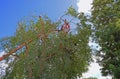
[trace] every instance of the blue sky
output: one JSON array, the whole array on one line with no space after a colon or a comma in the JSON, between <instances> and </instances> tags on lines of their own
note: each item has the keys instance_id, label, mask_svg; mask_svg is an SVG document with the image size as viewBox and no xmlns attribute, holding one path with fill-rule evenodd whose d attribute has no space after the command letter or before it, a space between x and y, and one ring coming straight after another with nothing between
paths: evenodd
<instances>
[{"instance_id":1,"label":"blue sky","mask_svg":"<svg viewBox=\"0 0 120 79\"><path fill-rule=\"evenodd\" d=\"M35 15L36 16L41 15L45 15L49 16L52 20L56 20L59 19L60 16L64 14L64 13L68 8L70 5L74 5L72 6L77 7L76 3L78 1L76 0L0 0L0 38L3 38L4 37L13 35L17 27L17 23L23 18L29 16Z\"/></svg>"}]
</instances>

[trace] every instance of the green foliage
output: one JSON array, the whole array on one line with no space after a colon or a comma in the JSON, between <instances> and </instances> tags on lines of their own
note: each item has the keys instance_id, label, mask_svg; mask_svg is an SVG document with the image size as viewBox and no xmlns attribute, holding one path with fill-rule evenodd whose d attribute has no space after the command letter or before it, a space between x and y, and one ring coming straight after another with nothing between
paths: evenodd
<instances>
[{"instance_id":1,"label":"green foliage","mask_svg":"<svg viewBox=\"0 0 120 79\"><path fill-rule=\"evenodd\" d=\"M90 77L88 78L82 78L85 79L96 79L98 78Z\"/></svg>"},{"instance_id":2,"label":"green foliage","mask_svg":"<svg viewBox=\"0 0 120 79\"><path fill-rule=\"evenodd\" d=\"M116 2L113 0L103 0L105 1L98 0L94 0L93 3L92 14L92 18L93 24L95 28L95 34L96 38L95 39L99 44L101 48L99 51L99 53L97 54L100 58L99 63L103 68L102 69L102 74L105 76L110 75L114 77L116 79L120 79L120 51L119 47L120 49L120 18L119 20L120 14L120 2L119 0Z\"/></svg>"},{"instance_id":3,"label":"green foliage","mask_svg":"<svg viewBox=\"0 0 120 79\"><path fill-rule=\"evenodd\" d=\"M9 51L23 43L27 43L28 40L33 39L33 40L31 43L27 44L27 48L25 47L15 53L19 56L17 57L15 57L14 61L12 61L6 71L5 79L77 79L77 78L82 76L82 73L87 71L89 63L91 60L91 51L89 45L88 47L89 38L91 34L91 32L90 25L85 22L87 21L80 21L81 26L76 26L77 28L76 33L77 31L77 34L67 33L65 33L62 31L58 33L55 32L57 25L56 27L57 21L56 23L52 23L48 18L45 18L40 20L38 19L34 21L35 20L30 20L30 22L26 24L27 23L19 23L18 28L16 31L15 35L11 37L8 38L10 39L3 39L1 42L4 50L6 49ZM70 10L67 12L69 13L73 16L77 14L75 10L74 9L70 7ZM28 49L28 56L26 50L26 49ZM78 18L79 20L84 18ZM86 17L83 15L82 15L82 16ZM38 36L39 34L39 38ZM7 48L6 46L7 44Z\"/></svg>"},{"instance_id":4,"label":"green foliage","mask_svg":"<svg viewBox=\"0 0 120 79\"><path fill-rule=\"evenodd\" d=\"M77 17L78 15L77 11L71 6L70 6L68 10L67 14L70 14L72 16Z\"/></svg>"}]
</instances>

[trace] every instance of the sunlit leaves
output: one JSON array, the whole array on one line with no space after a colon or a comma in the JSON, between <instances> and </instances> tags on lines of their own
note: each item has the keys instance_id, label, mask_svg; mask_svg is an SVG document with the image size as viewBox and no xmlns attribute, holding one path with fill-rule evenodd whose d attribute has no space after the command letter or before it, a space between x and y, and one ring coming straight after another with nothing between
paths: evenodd
<instances>
[{"instance_id":1,"label":"sunlit leaves","mask_svg":"<svg viewBox=\"0 0 120 79\"><path fill-rule=\"evenodd\" d=\"M69 14L75 17L77 17L77 15L78 15L76 10L71 6L72 7L69 7L67 14Z\"/></svg>"}]
</instances>

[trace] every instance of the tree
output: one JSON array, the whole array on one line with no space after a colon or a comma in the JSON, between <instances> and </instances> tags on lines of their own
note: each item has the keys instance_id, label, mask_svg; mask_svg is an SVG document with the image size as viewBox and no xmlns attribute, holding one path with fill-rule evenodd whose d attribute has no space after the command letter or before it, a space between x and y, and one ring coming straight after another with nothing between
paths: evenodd
<instances>
[{"instance_id":1,"label":"tree","mask_svg":"<svg viewBox=\"0 0 120 79\"><path fill-rule=\"evenodd\" d=\"M81 21L80 19L80 17L74 16L74 18L78 18L80 21L77 25L80 24L79 26L74 25L77 27L76 33L77 31L77 34L67 33L63 31L57 32L56 34L56 29L58 25L59 27L59 22L51 22L51 20L47 18L43 18L35 19L31 20L27 23L24 21L18 24L19 27L17 29L15 35L1 40L1 44L4 51L9 52L13 49L17 47L22 49L17 50L15 54L12 53L13 56L15 56L14 60L12 60L8 67L6 71L6 75L3 77L6 79L31 79L77 79L77 78L82 76L82 73L87 71L89 63L91 60L91 51L89 45L88 47L89 38L91 34L90 24L86 23L85 19L86 19L85 15L83 14L78 14L81 16ZM68 11L69 15L71 11L76 11L72 8L71 7ZM79 15L75 12L74 13L75 15ZM11 58L10 59L6 57L6 59L10 60Z\"/></svg>"},{"instance_id":2,"label":"tree","mask_svg":"<svg viewBox=\"0 0 120 79\"><path fill-rule=\"evenodd\" d=\"M94 33L95 31L95 36L94 38L99 45L100 45L101 49L98 51L97 56L99 56L99 61L98 61L99 63L102 67L102 74L105 76L109 75L113 76L114 79L120 79L120 63L119 65L120 61L120 18L119 20L120 14L120 0L105 0L103 1L99 0L95 0L93 1L92 16L92 21L95 29Z\"/></svg>"}]
</instances>

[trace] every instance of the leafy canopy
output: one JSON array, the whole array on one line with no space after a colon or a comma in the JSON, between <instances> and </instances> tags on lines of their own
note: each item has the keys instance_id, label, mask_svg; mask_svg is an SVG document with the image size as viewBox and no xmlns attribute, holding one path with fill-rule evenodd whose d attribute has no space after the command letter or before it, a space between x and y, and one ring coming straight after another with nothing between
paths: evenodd
<instances>
[{"instance_id":1,"label":"leafy canopy","mask_svg":"<svg viewBox=\"0 0 120 79\"><path fill-rule=\"evenodd\" d=\"M9 66L6 71L6 75L3 77L6 79L31 79L77 79L77 78L82 76L82 73L87 71L89 63L91 60L91 51L89 45L88 47L89 38L91 34L90 24L86 23L86 17L83 13L79 14L72 8L72 7L68 9L69 18L71 16L78 20L78 23L70 27L76 27L76 34L72 34L71 32L67 33L63 32L64 31L56 32L56 28L60 25L59 22L51 22L51 20L49 18L45 17L40 19L38 18L32 19L28 22L23 21L18 24L18 27L15 33L15 35L8 38L2 39L1 44L3 48L6 52L8 52L17 47L23 43L25 43L25 46L21 49L17 51L14 55L17 55L14 59L9 65ZM32 42L28 43L29 40L32 40ZM12 58L8 59L9 60Z\"/></svg>"},{"instance_id":2,"label":"leafy canopy","mask_svg":"<svg viewBox=\"0 0 120 79\"><path fill-rule=\"evenodd\" d=\"M99 56L99 58L100 58L98 62L99 62L99 63L102 67L102 74L105 76L109 75L113 76L114 79L120 79L120 63L119 65L120 61L120 5L119 7L120 3L120 0L105 0L103 1L99 0L95 0L93 1L92 16L92 21L95 28L95 36L94 40L95 39L98 44L99 42L99 44L101 48L98 53L97 56Z\"/></svg>"}]
</instances>

